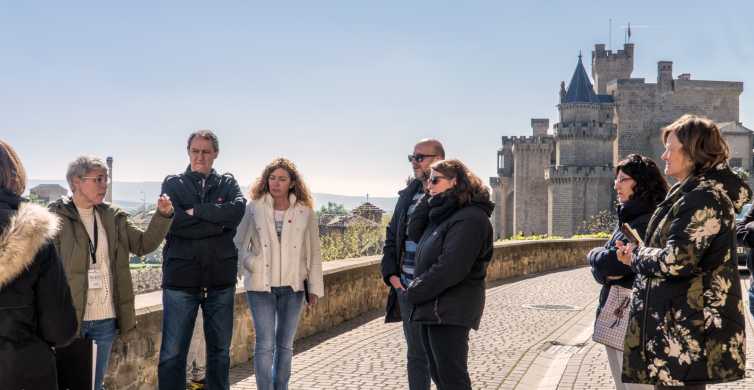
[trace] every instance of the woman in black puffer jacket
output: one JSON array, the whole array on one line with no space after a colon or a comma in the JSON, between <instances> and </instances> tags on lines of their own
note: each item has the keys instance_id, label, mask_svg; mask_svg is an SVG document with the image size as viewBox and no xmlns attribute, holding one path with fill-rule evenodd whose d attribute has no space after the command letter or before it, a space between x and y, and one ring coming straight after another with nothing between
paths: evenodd
<instances>
[{"instance_id":1,"label":"woman in black puffer jacket","mask_svg":"<svg viewBox=\"0 0 754 390\"><path fill-rule=\"evenodd\" d=\"M631 268L618 260L616 253L616 241L627 242L626 238L619 228L623 223L627 223L643 237L650 218L656 207L666 196L668 185L655 162L649 158L636 154L631 154L616 165L614 186L620 206L618 213L618 223L609 241L603 246L592 249L587 256L595 280L602 285L597 311L599 315L606 301L612 286L618 286L631 289L635 276ZM635 384L628 385L623 383L621 379L622 369L622 351L606 346L607 357L615 385L616 390L652 388L648 386Z\"/></svg>"},{"instance_id":2,"label":"woman in black puffer jacket","mask_svg":"<svg viewBox=\"0 0 754 390\"><path fill-rule=\"evenodd\" d=\"M77 321L63 267L50 240L57 231L58 221L46 208L23 201L20 197L25 187L25 173L16 154L6 143L0 140L0 387L11 390L26 389L38 389L57 390L56 359L50 346L64 346L74 337L77 326Z\"/></svg>"},{"instance_id":3,"label":"woman in black puffer jacket","mask_svg":"<svg viewBox=\"0 0 754 390\"><path fill-rule=\"evenodd\" d=\"M445 160L433 164L428 185L428 194L417 207L409 222L408 237L417 242L415 278L406 291L408 301L413 305L411 320L422 324L423 341L430 363L431 375L439 390L452 389L472 389L467 367L468 355L468 337L470 329L478 329L484 307L486 270L492 255L492 228L489 218L495 205L489 200L489 192L478 177L469 171L463 163L457 160Z\"/></svg>"}]
</instances>

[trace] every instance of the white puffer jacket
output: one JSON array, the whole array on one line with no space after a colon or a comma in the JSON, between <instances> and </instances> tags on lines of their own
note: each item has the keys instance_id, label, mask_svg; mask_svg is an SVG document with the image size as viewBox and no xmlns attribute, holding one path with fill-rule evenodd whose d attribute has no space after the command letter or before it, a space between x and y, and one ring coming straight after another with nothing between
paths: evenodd
<instances>
[{"instance_id":1,"label":"white puffer jacket","mask_svg":"<svg viewBox=\"0 0 754 390\"><path fill-rule=\"evenodd\" d=\"M291 206L285 212L284 223L281 237L278 241L274 220L273 200L270 194L266 194L262 198L249 202L234 239L238 252L239 265L238 269L247 291L270 292L272 262L281 262L282 272L281 284L290 286L296 291L304 291L304 280L308 278L309 292L321 298L324 294L324 288L318 223L315 212L310 208L297 202L294 194L289 197Z\"/></svg>"}]
</instances>

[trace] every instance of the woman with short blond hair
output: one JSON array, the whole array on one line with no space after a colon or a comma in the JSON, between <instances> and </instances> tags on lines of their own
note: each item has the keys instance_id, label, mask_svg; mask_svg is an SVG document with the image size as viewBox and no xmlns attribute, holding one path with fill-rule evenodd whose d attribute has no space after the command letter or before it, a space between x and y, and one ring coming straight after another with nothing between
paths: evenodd
<instances>
[{"instance_id":1,"label":"woman with short blond hair","mask_svg":"<svg viewBox=\"0 0 754 390\"><path fill-rule=\"evenodd\" d=\"M145 232L131 222L126 212L104 201L110 179L107 166L101 158L82 155L70 163L66 175L73 196L60 199L49 206L51 211L60 217L61 229L55 239L56 247L63 260L80 324L79 335L97 342L95 389L101 390L107 370L111 348L118 331L122 335L136 327L136 323L133 288L129 265L130 254L145 255L157 249L162 242L172 222L173 207L169 197L163 195L158 198L156 210Z\"/></svg>"}]
</instances>

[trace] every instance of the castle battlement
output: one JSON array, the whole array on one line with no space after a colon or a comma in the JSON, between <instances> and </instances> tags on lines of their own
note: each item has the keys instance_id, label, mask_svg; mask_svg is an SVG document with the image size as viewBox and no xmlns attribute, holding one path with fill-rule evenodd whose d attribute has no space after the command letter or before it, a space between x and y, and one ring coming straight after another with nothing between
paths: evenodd
<instances>
[{"instance_id":1,"label":"castle battlement","mask_svg":"<svg viewBox=\"0 0 754 390\"><path fill-rule=\"evenodd\" d=\"M612 165L605 165L603 166L552 166L545 170L545 180L552 182L559 183L578 181L584 181L605 179L612 180L614 177L614 169Z\"/></svg>"},{"instance_id":2,"label":"castle battlement","mask_svg":"<svg viewBox=\"0 0 754 390\"><path fill-rule=\"evenodd\" d=\"M508 145L523 145L527 144L532 145L542 145L553 144L554 140L552 136L502 136L502 143L504 147Z\"/></svg>"},{"instance_id":3,"label":"castle battlement","mask_svg":"<svg viewBox=\"0 0 754 390\"><path fill-rule=\"evenodd\" d=\"M617 128L610 123L596 122L594 123L584 122L559 123L554 126L555 137L558 139L573 138L585 139L587 138L607 140L614 140L617 135Z\"/></svg>"},{"instance_id":4,"label":"castle battlement","mask_svg":"<svg viewBox=\"0 0 754 390\"><path fill-rule=\"evenodd\" d=\"M674 89L676 90L689 88L690 89L698 88L703 89L707 89L726 90L724 91L743 93L743 82L721 81L702 80L680 79L674 79Z\"/></svg>"},{"instance_id":5,"label":"castle battlement","mask_svg":"<svg viewBox=\"0 0 754 390\"><path fill-rule=\"evenodd\" d=\"M620 49L615 52L605 49L606 44L595 44L595 50L592 51L592 56L593 60L597 58L608 61L623 61L628 58L633 56L634 50L634 44L630 43L627 43L622 50Z\"/></svg>"}]
</instances>

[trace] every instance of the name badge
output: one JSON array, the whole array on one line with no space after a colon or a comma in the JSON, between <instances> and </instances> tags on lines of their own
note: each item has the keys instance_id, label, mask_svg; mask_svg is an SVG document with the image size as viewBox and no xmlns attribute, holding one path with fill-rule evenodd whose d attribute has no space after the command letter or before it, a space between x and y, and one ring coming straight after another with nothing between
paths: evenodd
<instances>
[{"instance_id":1,"label":"name badge","mask_svg":"<svg viewBox=\"0 0 754 390\"><path fill-rule=\"evenodd\" d=\"M99 289L103 288L103 284L102 275L97 269L90 269L88 272L88 289Z\"/></svg>"}]
</instances>

